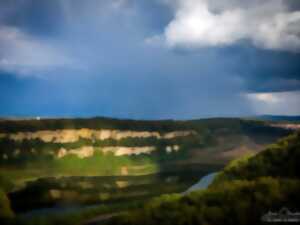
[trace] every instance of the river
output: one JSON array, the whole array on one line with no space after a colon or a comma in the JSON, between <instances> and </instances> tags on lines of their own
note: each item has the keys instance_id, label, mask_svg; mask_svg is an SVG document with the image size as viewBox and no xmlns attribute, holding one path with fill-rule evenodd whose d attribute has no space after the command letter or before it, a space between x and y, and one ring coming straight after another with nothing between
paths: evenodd
<instances>
[{"instance_id":1,"label":"river","mask_svg":"<svg viewBox=\"0 0 300 225\"><path fill-rule=\"evenodd\" d=\"M206 189L212 182L218 173L219 172L213 172L215 173L210 173L207 175L203 177L198 181L200 182L198 182L185 191L183 194L187 194L194 191Z\"/></svg>"}]
</instances>

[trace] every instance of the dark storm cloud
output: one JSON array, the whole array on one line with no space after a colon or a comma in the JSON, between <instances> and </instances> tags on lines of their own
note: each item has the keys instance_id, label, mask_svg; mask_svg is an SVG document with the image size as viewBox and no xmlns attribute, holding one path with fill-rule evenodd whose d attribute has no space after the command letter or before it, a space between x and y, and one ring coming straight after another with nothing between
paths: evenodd
<instances>
[{"instance_id":1,"label":"dark storm cloud","mask_svg":"<svg viewBox=\"0 0 300 225\"><path fill-rule=\"evenodd\" d=\"M248 48L241 48L237 51L233 51L233 55L229 54L232 57L236 57L236 61L235 68L239 75L243 77L246 81L248 90L252 92L268 92L289 91L293 91L300 90L300 54L296 54L292 53L284 52L265 51L254 48Z\"/></svg>"}]
</instances>

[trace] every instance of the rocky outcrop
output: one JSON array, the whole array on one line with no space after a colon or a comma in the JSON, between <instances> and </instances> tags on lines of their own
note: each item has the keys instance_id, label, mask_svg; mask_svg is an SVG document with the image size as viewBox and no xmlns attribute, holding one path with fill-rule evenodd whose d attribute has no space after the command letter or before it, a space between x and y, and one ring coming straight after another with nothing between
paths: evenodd
<instances>
[{"instance_id":1,"label":"rocky outcrop","mask_svg":"<svg viewBox=\"0 0 300 225\"><path fill-rule=\"evenodd\" d=\"M81 138L96 140L101 140L110 139L119 140L125 138L145 138L154 137L160 139L169 139L197 134L196 132L191 130L183 131L175 131L162 134L158 132L154 131L150 132L151 131L132 131L126 130L128 131L116 130L110 130L104 129L100 130L84 129L75 129L53 130L45 130L33 132L24 132L10 133L6 134L4 133L0 133L0 138L8 138L17 141L36 139L39 139L45 142L64 143L70 143L78 141Z\"/></svg>"},{"instance_id":2,"label":"rocky outcrop","mask_svg":"<svg viewBox=\"0 0 300 225\"><path fill-rule=\"evenodd\" d=\"M157 149L153 146L133 147L125 147L121 146L117 147L104 147L100 149L97 148L97 150L92 146L83 146L83 147L75 149L70 149L68 150L64 148L60 148L57 153L56 156L57 158L61 158L68 155L75 155L79 157L80 158L85 158L90 157L94 155L96 151L100 151L104 153L105 154L112 153L116 156L130 155L149 154Z\"/></svg>"},{"instance_id":3,"label":"rocky outcrop","mask_svg":"<svg viewBox=\"0 0 300 225\"><path fill-rule=\"evenodd\" d=\"M180 150L180 149L179 145L174 145L172 146L167 146L166 148L166 152L169 153L176 152Z\"/></svg>"},{"instance_id":4,"label":"rocky outcrop","mask_svg":"<svg viewBox=\"0 0 300 225\"><path fill-rule=\"evenodd\" d=\"M73 149L67 150L63 148L60 148L57 154L57 157L60 158L64 157L64 156L72 154L78 156L80 158L85 158L93 156L95 151L93 147L91 146L84 146L82 147L77 149Z\"/></svg>"},{"instance_id":5,"label":"rocky outcrop","mask_svg":"<svg viewBox=\"0 0 300 225\"><path fill-rule=\"evenodd\" d=\"M75 155L79 158L83 159L84 158L92 157L97 151L102 153L105 154L113 153L114 156L125 156L123 155L129 156L131 155L150 154L158 149L154 146L145 146L137 147L115 146L100 147L87 146L82 146L82 147L74 149L69 149L63 148L63 147L55 151L54 150L50 151L47 152L47 154L51 155L57 158L62 158L68 155ZM181 149L179 145L172 145L170 146L166 146L165 149L166 153L171 154L169 153L177 152ZM21 150L19 149L15 149L12 153L11 157L17 157L21 154ZM36 154L36 150L31 148L30 153L32 154ZM4 159L8 159L8 155L3 153L2 158Z\"/></svg>"},{"instance_id":6,"label":"rocky outcrop","mask_svg":"<svg viewBox=\"0 0 300 225\"><path fill-rule=\"evenodd\" d=\"M197 132L192 130L188 130L190 131L175 131L166 133L161 137L165 139L170 139L178 137L182 137L192 135L197 135Z\"/></svg>"},{"instance_id":7,"label":"rocky outcrop","mask_svg":"<svg viewBox=\"0 0 300 225\"><path fill-rule=\"evenodd\" d=\"M115 156L132 155L146 154L150 154L152 152L156 150L156 147L152 146L134 147L125 147L122 146L118 147L105 147L100 150L105 153L112 152Z\"/></svg>"}]
</instances>

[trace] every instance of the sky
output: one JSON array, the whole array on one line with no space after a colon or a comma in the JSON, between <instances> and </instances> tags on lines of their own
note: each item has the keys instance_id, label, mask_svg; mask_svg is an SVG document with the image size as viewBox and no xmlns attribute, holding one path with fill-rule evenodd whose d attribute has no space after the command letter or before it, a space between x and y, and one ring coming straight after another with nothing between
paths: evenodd
<instances>
[{"instance_id":1,"label":"sky","mask_svg":"<svg viewBox=\"0 0 300 225\"><path fill-rule=\"evenodd\" d=\"M284 115L300 115L300 0L222 0L51 0L0 0L0 116L82 117L103 116L110 117L140 119L186 119L210 117L233 117L263 114Z\"/></svg>"}]
</instances>

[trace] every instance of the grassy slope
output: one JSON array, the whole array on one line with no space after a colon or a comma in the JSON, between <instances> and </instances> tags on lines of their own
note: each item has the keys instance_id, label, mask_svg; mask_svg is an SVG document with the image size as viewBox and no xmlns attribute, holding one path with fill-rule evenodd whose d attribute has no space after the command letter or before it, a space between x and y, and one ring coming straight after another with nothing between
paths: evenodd
<instances>
[{"instance_id":1,"label":"grassy slope","mask_svg":"<svg viewBox=\"0 0 300 225\"><path fill-rule=\"evenodd\" d=\"M124 216L113 220L110 224L128 225L145 224L168 224L172 225L187 224L211 224L215 225L222 224L263 224L261 217L270 210L278 210L283 207L287 207L293 211L300 211L300 175L299 171L300 149L300 133L296 133L270 146L263 152L256 156L237 161L231 164L217 177L215 181L207 190L195 192L183 197L176 195L166 195L151 202L142 209L135 212L131 212Z\"/></svg>"}]
</instances>

